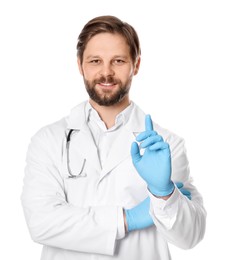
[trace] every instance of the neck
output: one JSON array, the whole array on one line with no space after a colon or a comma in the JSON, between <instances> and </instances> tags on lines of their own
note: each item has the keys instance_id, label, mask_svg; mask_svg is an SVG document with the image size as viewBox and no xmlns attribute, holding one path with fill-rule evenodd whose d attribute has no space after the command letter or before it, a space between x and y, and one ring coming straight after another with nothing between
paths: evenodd
<instances>
[{"instance_id":1,"label":"neck","mask_svg":"<svg viewBox=\"0 0 228 260\"><path fill-rule=\"evenodd\" d=\"M108 129L115 125L115 119L117 115L130 105L130 102L129 97L127 97L117 104L110 106L101 106L97 104L97 103L90 99L89 101L92 106L98 113L102 120L105 124Z\"/></svg>"}]
</instances>

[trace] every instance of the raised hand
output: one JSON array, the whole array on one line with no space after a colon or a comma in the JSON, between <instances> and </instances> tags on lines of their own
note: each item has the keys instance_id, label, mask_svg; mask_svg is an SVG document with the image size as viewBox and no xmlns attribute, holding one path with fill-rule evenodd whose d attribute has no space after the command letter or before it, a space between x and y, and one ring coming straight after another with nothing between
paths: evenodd
<instances>
[{"instance_id":1,"label":"raised hand","mask_svg":"<svg viewBox=\"0 0 228 260\"><path fill-rule=\"evenodd\" d=\"M157 196L167 196L171 194L174 189L174 185L171 179L171 158L169 144L165 142L161 136L156 133L153 129L153 124L150 115L146 115L145 120L145 131L141 133L136 137L136 142L132 142L131 152L132 160L134 165L136 169L140 175L146 182L151 193ZM140 149L145 149L143 154L140 153ZM140 146L139 146L137 142L140 142Z\"/></svg>"}]
</instances>

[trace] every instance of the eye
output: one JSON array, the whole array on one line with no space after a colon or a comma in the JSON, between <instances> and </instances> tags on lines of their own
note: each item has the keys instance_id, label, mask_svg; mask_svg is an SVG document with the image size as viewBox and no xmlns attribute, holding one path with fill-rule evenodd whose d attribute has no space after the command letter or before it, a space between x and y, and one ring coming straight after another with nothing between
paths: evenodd
<instances>
[{"instance_id":1,"label":"eye","mask_svg":"<svg viewBox=\"0 0 228 260\"><path fill-rule=\"evenodd\" d=\"M122 59L116 59L112 62L117 65L121 65L125 63L126 62Z\"/></svg>"},{"instance_id":2,"label":"eye","mask_svg":"<svg viewBox=\"0 0 228 260\"><path fill-rule=\"evenodd\" d=\"M94 60L91 60L88 62L94 65L97 65L101 63L102 62L98 59L92 59Z\"/></svg>"}]
</instances>

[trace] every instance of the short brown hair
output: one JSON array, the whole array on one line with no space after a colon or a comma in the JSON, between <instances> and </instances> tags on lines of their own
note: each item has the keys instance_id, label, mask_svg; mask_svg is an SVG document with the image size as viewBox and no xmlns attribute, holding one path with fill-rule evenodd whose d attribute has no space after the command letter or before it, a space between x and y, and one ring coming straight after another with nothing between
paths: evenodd
<instances>
[{"instance_id":1,"label":"short brown hair","mask_svg":"<svg viewBox=\"0 0 228 260\"><path fill-rule=\"evenodd\" d=\"M77 56L80 60L81 63L83 60L83 54L87 44L90 39L94 36L100 33L106 33L104 32L113 33L117 33L123 36L129 46L130 50L130 54L133 62L135 62L136 58L141 54L140 44L138 36L135 30L132 26L127 23L122 21L116 17L115 16L111 16L107 15L109 16L100 16L93 19L88 22L84 27L79 35L78 39L77 48Z\"/></svg>"}]
</instances>

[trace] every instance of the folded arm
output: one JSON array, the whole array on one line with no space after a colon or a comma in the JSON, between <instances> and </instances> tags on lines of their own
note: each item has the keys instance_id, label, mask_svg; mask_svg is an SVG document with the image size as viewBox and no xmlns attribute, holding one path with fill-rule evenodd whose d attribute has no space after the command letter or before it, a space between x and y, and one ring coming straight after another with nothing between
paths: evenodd
<instances>
[{"instance_id":1,"label":"folded arm","mask_svg":"<svg viewBox=\"0 0 228 260\"><path fill-rule=\"evenodd\" d=\"M95 253L113 255L115 249L116 239L124 236L124 232L123 211L121 207L110 206L94 207L88 207L84 208L75 206L67 202L66 196L64 190L63 179L54 162L50 142L43 132L33 138L27 154L27 163L25 171L24 185L21 199L27 223L32 239L37 242L45 245L82 252Z\"/></svg>"}]
</instances>

